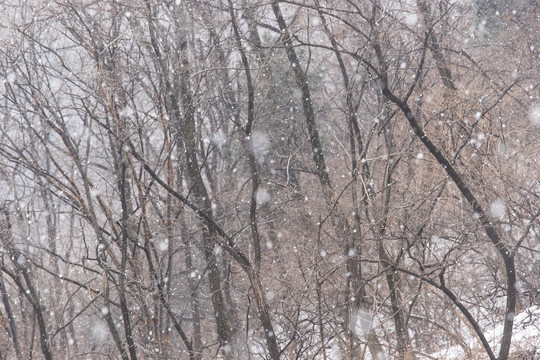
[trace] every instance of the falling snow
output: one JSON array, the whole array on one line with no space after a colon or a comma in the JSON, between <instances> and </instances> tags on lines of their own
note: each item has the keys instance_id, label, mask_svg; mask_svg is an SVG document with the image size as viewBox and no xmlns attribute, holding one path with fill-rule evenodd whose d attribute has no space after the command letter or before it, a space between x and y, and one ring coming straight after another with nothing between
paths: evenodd
<instances>
[{"instance_id":1,"label":"falling snow","mask_svg":"<svg viewBox=\"0 0 540 360\"><path fill-rule=\"evenodd\" d=\"M540 126L540 104L535 104L530 107L528 115L529 120L532 124L536 126Z\"/></svg>"},{"instance_id":2,"label":"falling snow","mask_svg":"<svg viewBox=\"0 0 540 360\"><path fill-rule=\"evenodd\" d=\"M506 206L505 202L501 199L498 199L491 203L490 208L490 213L492 217L498 220L502 220L505 216L506 212Z\"/></svg>"},{"instance_id":3,"label":"falling snow","mask_svg":"<svg viewBox=\"0 0 540 360\"><path fill-rule=\"evenodd\" d=\"M267 203L270 199L270 195L267 189L261 188L259 188L256 193L256 202L258 206L263 205Z\"/></svg>"}]
</instances>

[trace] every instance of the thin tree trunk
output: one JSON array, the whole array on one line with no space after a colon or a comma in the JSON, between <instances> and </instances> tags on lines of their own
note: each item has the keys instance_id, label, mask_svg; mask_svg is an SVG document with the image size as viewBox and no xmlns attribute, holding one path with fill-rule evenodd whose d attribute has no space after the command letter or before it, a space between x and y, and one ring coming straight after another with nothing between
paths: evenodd
<instances>
[{"instance_id":1,"label":"thin tree trunk","mask_svg":"<svg viewBox=\"0 0 540 360\"><path fill-rule=\"evenodd\" d=\"M419 9L422 14L428 33L428 45L434 59L440 76L445 86L453 91L457 90L453 80L451 70L441 50L439 42L433 28L434 25L429 12L429 8L425 0L417 0L417 5Z\"/></svg>"},{"instance_id":2,"label":"thin tree trunk","mask_svg":"<svg viewBox=\"0 0 540 360\"><path fill-rule=\"evenodd\" d=\"M128 197L131 196L127 194L128 189L126 185L127 181L126 172L126 161L124 158L123 150L120 146L119 150L120 162L120 170L118 182L118 186L121 198L122 210L121 261L119 279L119 299L127 345L131 360L136 360L137 358L136 350L133 337L129 312L127 303L125 282L127 274L126 273L126 267L128 259L128 245L129 240L128 227L129 227L128 220Z\"/></svg>"},{"instance_id":3,"label":"thin tree trunk","mask_svg":"<svg viewBox=\"0 0 540 360\"><path fill-rule=\"evenodd\" d=\"M357 259L362 257L362 246L358 246L357 240L361 238L361 231L360 208L358 202L356 180L351 186L351 199L354 211L353 216L354 223L350 240L346 245L345 252L348 256L347 263L347 270L348 274L345 293L345 301L347 305L345 319L346 343L346 357L350 360L354 359L354 351L355 333L353 327L357 324L351 324L351 316L363 307L367 310L365 287L363 279L361 262ZM353 102L348 73L336 39L329 29L326 19L318 0L316 1L322 26L330 42L338 63L346 93L346 112L349 134L352 176L355 178L360 177L362 181L368 183L364 179L369 178L369 166L364 162L361 172L358 165L356 144L358 144L358 152L361 158L365 157L368 144L364 144L358 124L355 106ZM373 359L379 359L384 356L384 350L373 328L369 328L365 334L369 351ZM358 101L362 98L363 91L362 87ZM364 206L368 202L364 200ZM356 255L350 256L351 252ZM356 299L351 302L351 298Z\"/></svg>"},{"instance_id":4,"label":"thin tree trunk","mask_svg":"<svg viewBox=\"0 0 540 360\"><path fill-rule=\"evenodd\" d=\"M272 8L278 23L279 28L283 35L283 43L297 83L301 90L302 94L302 103L311 146L313 159L316 167L316 172L323 189L326 198L329 199L333 198L333 193L325 162L324 153L320 139L318 129L316 124L315 115L311 98L311 94L307 77L301 65L298 57L294 49L291 37L286 23L281 12L279 5L279 1L272 1Z\"/></svg>"},{"instance_id":5,"label":"thin tree trunk","mask_svg":"<svg viewBox=\"0 0 540 360\"><path fill-rule=\"evenodd\" d=\"M209 196L200 171L197 154L198 149L196 135L194 106L191 90L189 84L189 64L187 56L187 41L183 34L179 34L181 47L180 52L182 69L178 75L175 74L175 89L172 85L170 73L160 49L157 38L157 34L152 13L150 2L145 0L151 44L161 71L161 79L167 91L166 107L174 124L178 143L185 143L185 154L187 165L187 173L194 198L200 209L213 221L213 213ZM233 327L229 317L221 285L221 277L214 252L216 240L214 230L211 228L203 230L202 235L204 243L204 253L207 264L212 303L215 315L217 332L221 345L232 346ZM180 89L181 99L177 96ZM179 117L183 114L183 120Z\"/></svg>"},{"instance_id":6,"label":"thin tree trunk","mask_svg":"<svg viewBox=\"0 0 540 360\"><path fill-rule=\"evenodd\" d=\"M279 360L280 356L280 351L272 323L265 292L260 278L262 256L261 252L260 235L258 230L257 207L257 198L259 186L259 175L254 150L254 145L251 138L252 134L252 129L255 118L254 100L255 96L251 73L247 57L242 44L231 0L229 0L229 11L237 46L240 53L246 76L248 95L247 123L245 127L245 137L244 142L247 153L252 187L250 205L250 226L255 252L255 256L254 263L248 274L254 290L257 305L260 319L263 327L268 349L272 360Z\"/></svg>"},{"instance_id":7,"label":"thin tree trunk","mask_svg":"<svg viewBox=\"0 0 540 360\"><path fill-rule=\"evenodd\" d=\"M12 338L14 349L16 354L16 358L19 360L23 359L20 347L16 325L14 316L11 308L9 296L5 285L5 281L3 277L3 274L0 270L0 288L2 300L8 319L10 334Z\"/></svg>"}]
</instances>

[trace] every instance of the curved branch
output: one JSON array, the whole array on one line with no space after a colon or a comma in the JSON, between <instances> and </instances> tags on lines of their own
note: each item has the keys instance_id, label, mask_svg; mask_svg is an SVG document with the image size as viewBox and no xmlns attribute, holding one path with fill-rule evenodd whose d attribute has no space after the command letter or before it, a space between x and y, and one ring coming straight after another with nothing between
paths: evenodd
<instances>
[{"instance_id":1,"label":"curved branch","mask_svg":"<svg viewBox=\"0 0 540 360\"><path fill-rule=\"evenodd\" d=\"M503 360L508 358L512 336L513 320L516 307L516 299L517 295L516 286L516 274L513 254L502 241L490 218L476 198L464 179L445 156L424 132L407 103L396 96L392 92L388 87L387 78L381 78L383 85L383 94L392 102L399 107L406 117L415 134L440 164L471 206L481 223L488 237L499 253L504 263L507 277L507 299L503 333L501 342L501 346L498 359Z\"/></svg>"}]
</instances>

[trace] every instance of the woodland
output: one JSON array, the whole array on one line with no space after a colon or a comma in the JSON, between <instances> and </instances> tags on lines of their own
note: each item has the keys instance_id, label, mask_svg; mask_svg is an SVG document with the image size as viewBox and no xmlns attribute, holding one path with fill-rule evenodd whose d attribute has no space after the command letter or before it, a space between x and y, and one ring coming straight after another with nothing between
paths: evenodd
<instances>
[{"instance_id":1,"label":"woodland","mask_svg":"<svg viewBox=\"0 0 540 360\"><path fill-rule=\"evenodd\" d=\"M0 359L227 359L408 360L441 359L531 360L540 358L540 3L536 0L54 0L3 0L0 7Z\"/></svg>"}]
</instances>

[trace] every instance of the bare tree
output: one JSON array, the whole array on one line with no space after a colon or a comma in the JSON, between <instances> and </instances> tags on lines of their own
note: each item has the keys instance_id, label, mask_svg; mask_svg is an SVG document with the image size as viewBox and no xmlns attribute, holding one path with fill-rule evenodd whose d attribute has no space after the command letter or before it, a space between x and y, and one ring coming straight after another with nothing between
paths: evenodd
<instances>
[{"instance_id":1,"label":"bare tree","mask_svg":"<svg viewBox=\"0 0 540 360\"><path fill-rule=\"evenodd\" d=\"M51 4L15 0L0 4L0 178L2 197L0 292L1 357L9 358L140 358L399 359L444 358L441 348L460 347L463 356L507 360L520 350L513 338L515 316L538 302L537 264L539 221L539 136L538 39L533 36L539 7L532 1L510 7L508 2L346 0L242 1L59 1ZM499 338L489 335L501 328Z\"/></svg>"}]
</instances>

